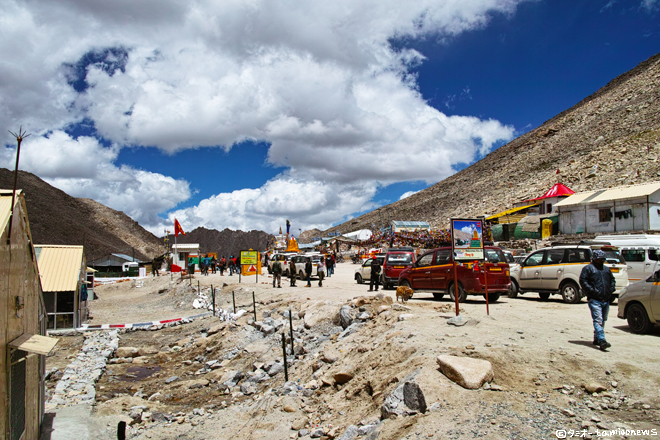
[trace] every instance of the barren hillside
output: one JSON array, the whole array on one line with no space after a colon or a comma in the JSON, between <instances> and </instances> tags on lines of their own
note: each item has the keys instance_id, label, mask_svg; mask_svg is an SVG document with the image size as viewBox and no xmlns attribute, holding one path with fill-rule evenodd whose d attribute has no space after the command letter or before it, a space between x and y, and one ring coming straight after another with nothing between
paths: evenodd
<instances>
[{"instance_id":1,"label":"barren hillside","mask_svg":"<svg viewBox=\"0 0 660 440\"><path fill-rule=\"evenodd\" d=\"M75 198L50 185L31 173L20 171L18 178L18 188L24 191L31 231L36 244L84 245L87 259L93 259L112 252L131 254L134 247L136 258L149 259L162 252L162 242L121 211L116 211L90 199ZM12 190L13 182L13 172L0 167L0 188Z\"/></svg>"},{"instance_id":2,"label":"barren hillside","mask_svg":"<svg viewBox=\"0 0 660 440\"><path fill-rule=\"evenodd\" d=\"M512 206L513 202L540 196L559 179L576 192L614 186L643 183L660 179L660 53L613 80L605 87L538 127L496 150L471 166L440 182L403 200L388 205L392 220L410 220L427 221L434 227L447 227L449 218L494 214ZM373 223L380 224L378 212L373 211L330 229L344 233L363 228L370 229Z\"/></svg>"},{"instance_id":3,"label":"barren hillside","mask_svg":"<svg viewBox=\"0 0 660 440\"><path fill-rule=\"evenodd\" d=\"M268 242L273 236L265 232L254 230L246 232L238 230L234 231L226 228L222 231L200 227L195 229L177 237L177 243L199 243L201 253L216 252L220 256L238 255L241 250L248 250L250 249L262 251L266 249ZM174 236L170 234L170 243L174 244Z\"/></svg>"}]
</instances>

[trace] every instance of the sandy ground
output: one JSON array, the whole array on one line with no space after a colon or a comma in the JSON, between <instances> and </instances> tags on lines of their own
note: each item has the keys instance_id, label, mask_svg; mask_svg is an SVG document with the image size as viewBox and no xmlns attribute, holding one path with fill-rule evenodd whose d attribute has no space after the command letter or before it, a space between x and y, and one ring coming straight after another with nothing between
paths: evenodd
<instances>
[{"instance_id":1,"label":"sandy ground","mask_svg":"<svg viewBox=\"0 0 660 440\"><path fill-rule=\"evenodd\" d=\"M189 439L295 439L292 422L304 419L309 429L319 425L339 436L348 425L378 420L383 401L401 379L414 370L421 369L417 379L428 405L438 403L434 411L385 421L378 439L461 438L557 438L556 430L582 430L656 428L660 425L659 327L650 335L630 334L626 322L617 318L614 305L605 332L613 347L605 353L592 346L593 331L587 303L572 305L554 299L544 302L530 293L515 299L503 298L491 305L489 317L482 297L470 297L461 307L461 314L471 321L463 327L447 326L447 320L455 314L449 300L433 301L431 293L418 293L407 304L411 311L393 311L375 316L358 332L337 342L331 336L339 330L332 322L342 304L371 293L352 279L356 266L345 262L321 287L289 287L285 279L281 289L273 288L269 276L243 278L215 275L197 276L186 289L178 280L165 277L146 279L142 288L126 283L96 288L101 299L92 303L93 324L132 322L187 316L200 312L191 308L195 287L218 286L217 306L230 306L232 290L236 292L236 302L251 312L238 321L238 327L204 338L204 331L220 322L215 318L203 319L187 325L150 332L132 332L121 335L121 346L155 346L159 352L140 366L129 364L111 365L97 386L97 417L127 413L131 406L146 405L148 410L188 416L181 423L146 423L136 438ZM355 377L345 385L323 386L308 397L283 397L267 392L284 384L282 374L263 384L254 396L233 396L218 389L213 382L230 370L251 371L254 362L267 362L281 356L280 334L265 337L246 323L252 315L252 291L256 297L258 319L263 311L306 310L309 316L317 316L316 325L301 334L313 347L292 366L289 379L303 386L314 379L312 365L324 356L338 359L333 364L323 364L316 374L320 381L340 371L350 371ZM435 359L442 353L485 359L493 364L495 381L504 391L466 390L450 381L439 370ZM235 354L223 368L200 376L195 375L201 364L185 365L199 356L219 360L233 349ZM208 386L195 389L166 385L163 380L174 375L191 380L203 378L212 380ZM608 389L596 397L586 394L581 385L596 380ZM167 351L181 340L193 342L177 353ZM193 408L206 408L204 416L192 416ZM414 315L405 321L397 320L401 313ZM163 395L157 399L145 400L156 391ZM631 435L627 438L654 438L658 436ZM302 329L302 319L293 324ZM394 299L394 291L384 291Z\"/></svg>"}]
</instances>

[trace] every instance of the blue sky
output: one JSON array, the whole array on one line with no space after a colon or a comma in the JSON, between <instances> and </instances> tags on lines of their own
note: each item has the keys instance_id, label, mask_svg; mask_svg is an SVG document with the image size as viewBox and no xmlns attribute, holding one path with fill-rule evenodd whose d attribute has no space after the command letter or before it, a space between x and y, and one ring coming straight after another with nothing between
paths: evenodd
<instances>
[{"instance_id":1,"label":"blue sky","mask_svg":"<svg viewBox=\"0 0 660 440\"><path fill-rule=\"evenodd\" d=\"M436 183L561 112L660 50L660 0L599 1L427 0L406 4L394 1L340 1L329 4L281 0L268 2L158 1L108 3L78 0L27 3L3 0L5 13L0 20L0 51L7 62L0 66L0 125L14 132L20 124L34 134L24 143L20 166L76 197L89 197L128 214L153 232L160 233L177 217L186 230L199 226L274 232L290 218L293 231L333 225ZM3 134L0 166L11 168L16 153L10 135Z\"/></svg>"}]
</instances>

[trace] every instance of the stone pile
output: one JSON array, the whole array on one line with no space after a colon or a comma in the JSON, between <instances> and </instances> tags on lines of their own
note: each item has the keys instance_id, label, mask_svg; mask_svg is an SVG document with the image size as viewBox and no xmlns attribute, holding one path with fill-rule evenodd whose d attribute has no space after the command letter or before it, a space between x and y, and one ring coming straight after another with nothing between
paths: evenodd
<instances>
[{"instance_id":1,"label":"stone pile","mask_svg":"<svg viewBox=\"0 0 660 440\"><path fill-rule=\"evenodd\" d=\"M92 332L85 334L84 344L76 357L66 368L61 378L55 387L54 394L45 406L47 410L84 403L93 403L96 396L95 384L105 370L108 360L118 348L119 339L117 330L106 332Z\"/></svg>"}]
</instances>

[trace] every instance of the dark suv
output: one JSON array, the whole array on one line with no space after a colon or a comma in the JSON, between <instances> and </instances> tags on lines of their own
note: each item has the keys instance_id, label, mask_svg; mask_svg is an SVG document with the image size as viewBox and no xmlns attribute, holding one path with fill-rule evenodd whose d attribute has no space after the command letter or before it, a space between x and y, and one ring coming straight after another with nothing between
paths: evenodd
<instances>
[{"instance_id":1,"label":"dark suv","mask_svg":"<svg viewBox=\"0 0 660 440\"><path fill-rule=\"evenodd\" d=\"M441 247L427 252L419 257L412 267L402 270L399 279L399 285L411 287L415 291L432 291L435 299L440 299L448 292L453 301L455 294L453 260L451 247ZM470 264L464 264L457 267L459 302L465 302L467 295L485 295L485 278L484 269L488 274L488 296L489 302L496 302L502 294L508 293L511 283L508 263L501 249L497 247L486 247L484 250L486 258L485 263L480 261L478 273Z\"/></svg>"},{"instance_id":2,"label":"dark suv","mask_svg":"<svg viewBox=\"0 0 660 440\"><path fill-rule=\"evenodd\" d=\"M413 247L401 247L397 248L390 248L385 257L382 269L381 284L385 290L398 285L399 276L402 271L407 268L412 267L415 261L415 253Z\"/></svg>"}]
</instances>

